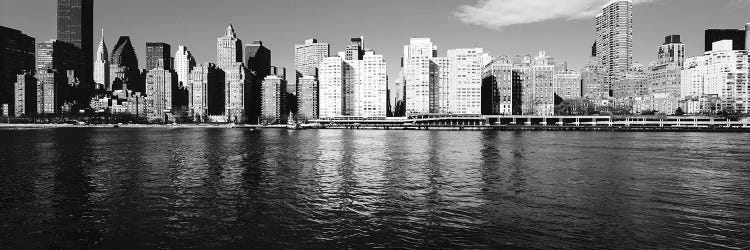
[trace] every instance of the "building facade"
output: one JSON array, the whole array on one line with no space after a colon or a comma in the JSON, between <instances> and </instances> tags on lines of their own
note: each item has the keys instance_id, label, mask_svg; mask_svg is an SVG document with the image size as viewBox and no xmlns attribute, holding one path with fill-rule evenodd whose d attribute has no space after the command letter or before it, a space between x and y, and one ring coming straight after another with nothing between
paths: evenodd
<instances>
[{"instance_id":1,"label":"building facade","mask_svg":"<svg viewBox=\"0 0 750 250\"><path fill-rule=\"evenodd\" d=\"M168 44L161 42L146 42L146 70L156 69L161 60L163 63L163 68L168 70L172 70L171 46Z\"/></svg>"},{"instance_id":2,"label":"building facade","mask_svg":"<svg viewBox=\"0 0 750 250\"><path fill-rule=\"evenodd\" d=\"M481 102L482 72L483 67L491 61L491 57L488 54L484 53L482 48L473 48L469 49L458 49L448 50L447 55L449 62L448 79L447 88L440 88L441 92L448 90L448 95L441 94L440 97L447 96L449 100L443 105L447 105L448 113L457 114L481 114ZM440 99L439 103L444 103Z\"/></svg>"},{"instance_id":3,"label":"building facade","mask_svg":"<svg viewBox=\"0 0 750 250\"><path fill-rule=\"evenodd\" d=\"M682 84L681 96L686 97L699 98L707 96L718 96L718 105L717 110L724 110L728 112L750 113L750 76L749 78L750 70L750 57L747 50L733 50L733 45L732 40L725 40L713 43L713 49L702 56L686 59L686 68L681 72Z\"/></svg>"},{"instance_id":4,"label":"building facade","mask_svg":"<svg viewBox=\"0 0 750 250\"><path fill-rule=\"evenodd\" d=\"M582 82L581 73L573 71L559 71L555 72L554 79L554 91L557 96L566 100L582 98Z\"/></svg>"},{"instance_id":5,"label":"building facade","mask_svg":"<svg viewBox=\"0 0 750 250\"><path fill-rule=\"evenodd\" d=\"M283 123L287 122L286 109L286 77L285 75L270 75L266 76L262 84L262 95L261 118L262 122L269 124Z\"/></svg>"},{"instance_id":6,"label":"building facade","mask_svg":"<svg viewBox=\"0 0 750 250\"><path fill-rule=\"evenodd\" d=\"M319 89L318 70L319 65L322 60L330 56L330 44L321 42L316 39L308 39L302 44L295 45L295 85L287 84L288 92L293 93L297 96L297 106L298 110L296 110L298 119L313 119L318 117L320 113Z\"/></svg>"},{"instance_id":7,"label":"building facade","mask_svg":"<svg viewBox=\"0 0 750 250\"><path fill-rule=\"evenodd\" d=\"M116 89L129 89L138 92L144 93L146 86L142 86L141 75L135 50L129 37L127 36L120 36L110 56L110 78L112 83L107 90L112 91Z\"/></svg>"},{"instance_id":8,"label":"building facade","mask_svg":"<svg viewBox=\"0 0 750 250\"><path fill-rule=\"evenodd\" d=\"M236 62L224 70L225 74L225 110L226 108L225 114L228 122L239 123L248 122L249 117L247 117L246 107L247 99L245 98L249 97L249 72L245 67L243 62Z\"/></svg>"},{"instance_id":9,"label":"building facade","mask_svg":"<svg viewBox=\"0 0 750 250\"><path fill-rule=\"evenodd\" d=\"M21 117L27 115L31 115L36 114L37 110L37 88L36 90L37 84L36 79L29 73L26 73L17 75L17 80L15 84L15 117Z\"/></svg>"},{"instance_id":10,"label":"building facade","mask_svg":"<svg viewBox=\"0 0 750 250\"><path fill-rule=\"evenodd\" d=\"M104 32L102 28L102 37L99 44L97 48L96 56L96 60L94 63L94 83L96 89L111 89L110 70L109 56L108 51L106 45L104 41Z\"/></svg>"},{"instance_id":11,"label":"building facade","mask_svg":"<svg viewBox=\"0 0 750 250\"><path fill-rule=\"evenodd\" d=\"M225 71L234 70L236 63L242 63L242 44L241 40L237 38L237 35L231 23L227 28L223 37L217 38L217 67Z\"/></svg>"},{"instance_id":12,"label":"building facade","mask_svg":"<svg viewBox=\"0 0 750 250\"><path fill-rule=\"evenodd\" d=\"M192 70L196 65L195 59L190 52L186 46L179 45L174 57L174 71L176 72L177 78L178 86L181 87L188 85L190 78L190 74Z\"/></svg>"},{"instance_id":13,"label":"building facade","mask_svg":"<svg viewBox=\"0 0 750 250\"><path fill-rule=\"evenodd\" d=\"M22 74L25 72L33 72L35 68L35 39L25 34L18 30L0 26L0 105L8 104L9 114L14 114L14 83L18 74Z\"/></svg>"},{"instance_id":14,"label":"building facade","mask_svg":"<svg viewBox=\"0 0 750 250\"><path fill-rule=\"evenodd\" d=\"M298 120L304 121L306 120L319 118L319 87L318 80L313 76L304 76L299 79L297 95L299 105L297 114Z\"/></svg>"},{"instance_id":15,"label":"building facade","mask_svg":"<svg viewBox=\"0 0 750 250\"><path fill-rule=\"evenodd\" d=\"M633 62L633 0L613 0L603 7L602 12L596 18L596 53L599 64L602 68L603 78L603 84L610 89L619 87L613 86L613 82L629 69Z\"/></svg>"},{"instance_id":16,"label":"building facade","mask_svg":"<svg viewBox=\"0 0 750 250\"><path fill-rule=\"evenodd\" d=\"M340 57L329 57L324 59L320 62L319 75L319 117L320 119L341 117L345 115L346 99L345 66L344 58Z\"/></svg>"},{"instance_id":17,"label":"building facade","mask_svg":"<svg viewBox=\"0 0 750 250\"><path fill-rule=\"evenodd\" d=\"M387 63L382 55L377 55L371 51L366 51L360 63L361 68L357 77L359 79L355 89L355 95L354 100L355 106L353 115L357 117L386 117L387 113L388 88Z\"/></svg>"},{"instance_id":18,"label":"building facade","mask_svg":"<svg viewBox=\"0 0 750 250\"><path fill-rule=\"evenodd\" d=\"M78 77L80 78L84 88L89 88L93 80L93 64L94 60L93 55L93 44L94 40L93 35L93 17L94 13L93 0L57 0L57 40L71 44L81 51L76 59L82 66L77 71Z\"/></svg>"},{"instance_id":19,"label":"building facade","mask_svg":"<svg viewBox=\"0 0 750 250\"><path fill-rule=\"evenodd\" d=\"M149 71L146 76L146 84L147 118L151 121L161 121L165 122L169 121L174 107L173 102L173 81L174 73L170 70L164 69L161 64L163 62L158 62L156 68Z\"/></svg>"},{"instance_id":20,"label":"building facade","mask_svg":"<svg viewBox=\"0 0 750 250\"><path fill-rule=\"evenodd\" d=\"M437 47L435 47L429 38L412 38L409 45L404 46L402 62L402 68L404 80L406 88L406 114L420 114L435 113L439 112L439 86L434 73L430 73L436 68L433 64L433 58L437 57Z\"/></svg>"}]
</instances>

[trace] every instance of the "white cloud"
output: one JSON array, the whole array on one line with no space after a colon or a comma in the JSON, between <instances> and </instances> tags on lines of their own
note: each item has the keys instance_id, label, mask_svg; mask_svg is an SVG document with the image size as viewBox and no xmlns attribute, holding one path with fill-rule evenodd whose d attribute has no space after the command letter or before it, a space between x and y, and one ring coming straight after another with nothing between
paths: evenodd
<instances>
[{"instance_id":1,"label":"white cloud","mask_svg":"<svg viewBox=\"0 0 750 250\"><path fill-rule=\"evenodd\" d=\"M477 4L460 6L458 10L454 13L457 18L464 23L482 26L494 29L498 29L513 25L535 23L549 20L562 19L570 20L572 19L589 18L594 16L601 12L601 7L610 0L479 0ZM656 1L658 0L634 0L634 4L638 4Z\"/></svg>"}]
</instances>

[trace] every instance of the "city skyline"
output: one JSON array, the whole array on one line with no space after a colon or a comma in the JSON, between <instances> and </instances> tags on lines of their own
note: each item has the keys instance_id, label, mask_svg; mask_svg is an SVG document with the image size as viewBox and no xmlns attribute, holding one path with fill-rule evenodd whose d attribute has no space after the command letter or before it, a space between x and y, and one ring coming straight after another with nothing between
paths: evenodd
<instances>
[{"instance_id":1,"label":"city skyline","mask_svg":"<svg viewBox=\"0 0 750 250\"><path fill-rule=\"evenodd\" d=\"M198 1L190 1L149 3L149 9L139 10L140 0L127 2L97 1L94 7L94 30L105 29L105 43L115 45L119 36L131 36L140 63L139 68L146 68L146 42L165 42L176 48L180 44L189 47L197 63L215 62L215 40L231 22L234 26L238 36L244 44L260 39L273 52L272 65L294 69L294 44L310 38L331 44L331 54L344 50L351 37L365 36L367 47L376 49L376 53L384 55L386 62L396 66L403 46L411 37L430 37L438 48L438 56L445 56L448 49L481 47L492 56L535 54L542 49L558 59L568 61L571 69L580 70L587 60L594 32L594 23L589 14L581 12L581 16L551 13L547 16L528 21L517 20L499 28L487 24L473 23L461 18L459 13L496 13L499 0L475 4L437 3L427 6L415 1L398 4L399 8L388 7L397 5L387 3L320 1L315 3L283 1L253 3L225 0L209 6ZM675 8L676 1L634 2L634 61L645 65L657 59L655 49L666 35L679 34L686 45L686 56L700 55L703 51L703 30L711 28L739 29L746 21L742 13L750 7L745 1L724 1L687 0L679 2L679 8ZM2 4L0 22L5 26L18 29L40 41L56 38L55 4L11 0ZM299 10L314 10L323 6L336 6L335 10L359 7L364 12L354 16L339 11L329 11L333 16L311 22L294 22L313 18L311 13ZM608 1L585 0L573 5L576 11L583 11ZM388 72L391 86L400 69L396 67L389 67ZM144 13L137 18L129 18L126 13L137 10ZM406 26L394 24L412 18L425 22L411 22ZM180 16L189 16L193 21L184 26ZM92 43L97 43L102 38L96 31ZM712 16L701 12L708 8L712 9ZM272 25L265 24L274 18L279 20ZM546 1L532 1L547 7ZM420 11L412 13L406 11L420 7ZM348 20L343 24L334 22L336 20ZM31 11L40 15L24 15ZM580 37L565 35L581 33ZM161 11L163 15L151 15ZM202 10L205 14L195 15Z\"/></svg>"}]
</instances>

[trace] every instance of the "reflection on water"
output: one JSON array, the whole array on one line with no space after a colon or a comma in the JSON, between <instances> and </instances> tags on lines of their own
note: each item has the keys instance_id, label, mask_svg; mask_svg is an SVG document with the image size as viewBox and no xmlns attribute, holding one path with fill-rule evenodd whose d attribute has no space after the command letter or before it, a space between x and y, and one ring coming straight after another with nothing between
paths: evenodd
<instances>
[{"instance_id":1,"label":"reflection on water","mask_svg":"<svg viewBox=\"0 0 750 250\"><path fill-rule=\"evenodd\" d=\"M39 248L356 248L384 247L429 248L441 247L462 248L502 247L551 248L746 248L750 225L750 138L740 134L541 132L488 132L383 131L321 130L297 131L273 130L255 131L199 128L195 129L86 129L0 130L0 248L18 249Z\"/></svg>"}]
</instances>

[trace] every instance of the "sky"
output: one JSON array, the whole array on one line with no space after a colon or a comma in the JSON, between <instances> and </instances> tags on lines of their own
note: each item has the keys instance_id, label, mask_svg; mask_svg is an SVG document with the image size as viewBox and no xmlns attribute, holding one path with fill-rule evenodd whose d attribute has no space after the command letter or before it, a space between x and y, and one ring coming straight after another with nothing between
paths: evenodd
<instances>
[{"instance_id":1,"label":"sky","mask_svg":"<svg viewBox=\"0 0 750 250\"><path fill-rule=\"evenodd\" d=\"M145 66L145 42L165 42L171 44L173 54L179 44L186 45L199 63L216 62L216 40L231 22L243 43L261 40L272 52L272 64L287 68L289 81L293 82L294 44L303 43L305 39L314 38L331 44L331 56L343 50L351 37L365 36L365 46L385 56L388 66L389 79L393 83L400 70L399 62L403 48L411 37L431 37L441 56L445 56L448 49L480 47L493 56L534 54L543 50L558 60L568 61L571 69L580 70L587 61L594 38L594 17L608 0L160 0L96 0L94 4L95 45L100 42L100 29L104 27L104 40L111 52L119 35L129 35L135 46L141 68ZM645 65L656 59L657 48L668 34L679 34L686 45L688 57L703 53L703 31L708 28L741 28L749 21L750 0L634 0L634 60ZM36 38L37 42L54 39L56 35L56 5L54 0L1 0L0 5L0 25L17 29Z\"/></svg>"}]
</instances>

